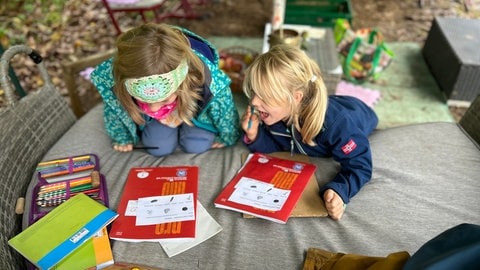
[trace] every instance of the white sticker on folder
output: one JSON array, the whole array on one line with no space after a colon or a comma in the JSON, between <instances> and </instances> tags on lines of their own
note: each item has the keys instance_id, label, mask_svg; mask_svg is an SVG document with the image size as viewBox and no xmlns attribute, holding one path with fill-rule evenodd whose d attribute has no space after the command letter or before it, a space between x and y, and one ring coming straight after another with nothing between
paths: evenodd
<instances>
[{"instance_id":1,"label":"white sticker on folder","mask_svg":"<svg viewBox=\"0 0 480 270\"><path fill-rule=\"evenodd\" d=\"M229 200L237 203L251 206L262 209L273 211L277 211L281 210L291 191L272 187L266 190L262 190L255 187L255 188L242 186L243 187L236 188L228 199Z\"/></svg>"},{"instance_id":2,"label":"white sticker on folder","mask_svg":"<svg viewBox=\"0 0 480 270\"><path fill-rule=\"evenodd\" d=\"M138 201L136 200L129 200L127 204L127 205L124 216L136 216L137 209L138 205Z\"/></svg>"},{"instance_id":3,"label":"white sticker on folder","mask_svg":"<svg viewBox=\"0 0 480 270\"><path fill-rule=\"evenodd\" d=\"M260 191L261 192L265 192L274 188L273 184L257 180L252 178L246 177L242 177L239 181L235 186L235 189L240 189L244 188L249 189L249 188Z\"/></svg>"},{"instance_id":4,"label":"white sticker on folder","mask_svg":"<svg viewBox=\"0 0 480 270\"><path fill-rule=\"evenodd\" d=\"M183 194L149 197L139 198L137 208L136 224L137 226L158 224L181 221L191 220L195 220L194 197L192 193L186 193L188 194Z\"/></svg>"}]
</instances>

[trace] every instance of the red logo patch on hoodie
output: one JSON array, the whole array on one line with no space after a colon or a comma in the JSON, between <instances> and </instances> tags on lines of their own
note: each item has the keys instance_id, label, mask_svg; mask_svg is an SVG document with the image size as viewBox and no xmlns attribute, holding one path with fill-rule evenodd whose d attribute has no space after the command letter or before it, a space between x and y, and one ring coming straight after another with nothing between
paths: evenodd
<instances>
[{"instance_id":1,"label":"red logo patch on hoodie","mask_svg":"<svg viewBox=\"0 0 480 270\"><path fill-rule=\"evenodd\" d=\"M345 155L347 155L353 151L357 146L357 145L353 139L350 139L345 145L341 147L341 148Z\"/></svg>"}]
</instances>

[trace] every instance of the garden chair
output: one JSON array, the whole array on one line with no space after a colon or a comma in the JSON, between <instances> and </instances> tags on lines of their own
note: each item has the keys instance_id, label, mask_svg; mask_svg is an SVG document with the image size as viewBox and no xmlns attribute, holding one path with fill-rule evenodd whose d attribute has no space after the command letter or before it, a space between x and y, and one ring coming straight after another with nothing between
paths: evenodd
<instances>
[{"instance_id":1,"label":"garden chair","mask_svg":"<svg viewBox=\"0 0 480 270\"><path fill-rule=\"evenodd\" d=\"M160 22L168 18L183 18L192 19L198 17L192 7L192 3L187 0L102 0L103 3L111 19L118 34L123 33L116 18L114 13L124 12L122 13L139 12L144 22L148 21L145 15L146 12L153 12L154 16L155 22ZM197 0L194 4L199 5L204 4L207 0Z\"/></svg>"}]
</instances>

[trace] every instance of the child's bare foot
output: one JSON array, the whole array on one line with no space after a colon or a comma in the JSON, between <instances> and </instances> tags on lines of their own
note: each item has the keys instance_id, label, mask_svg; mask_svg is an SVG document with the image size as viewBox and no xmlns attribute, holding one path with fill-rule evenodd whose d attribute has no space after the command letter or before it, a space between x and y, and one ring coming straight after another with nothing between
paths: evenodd
<instances>
[{"instance_id":1,"label":"child's bare foot","mask_svg":"<svg viewBox=\"0 0 480 270\"><path fill-rule=\"evenodd\" d=\"M341 219L345 210L345 205L343 201L339 195L333 190L329 189L325 191L324 196L324 200L327 211L329 215L332 219L337 220Z\"/></svg>"}]
</instances>

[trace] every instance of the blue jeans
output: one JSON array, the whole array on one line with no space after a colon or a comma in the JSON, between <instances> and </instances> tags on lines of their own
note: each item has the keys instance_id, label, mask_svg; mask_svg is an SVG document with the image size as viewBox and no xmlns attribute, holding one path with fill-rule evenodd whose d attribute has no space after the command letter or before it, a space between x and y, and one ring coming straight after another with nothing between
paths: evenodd
<instances>
[{"instance_id":1,"label":"blue jeans","mask_svg":"<svg viewBox=\"0 0 480 270\"><path fill-rule=\"evenodd\" d=\"M147 152L155 156L164 156L173 153L178 146L180 146L181 150L187 153L201 153L210 149L215 139L215 134L200 128L183 124L178 127L174 128L164 125L155 120L152 120L146 124L142 133L142 141L145 146L159 147L156 149L147 149Z\"/></svg>"}]
</instances>

